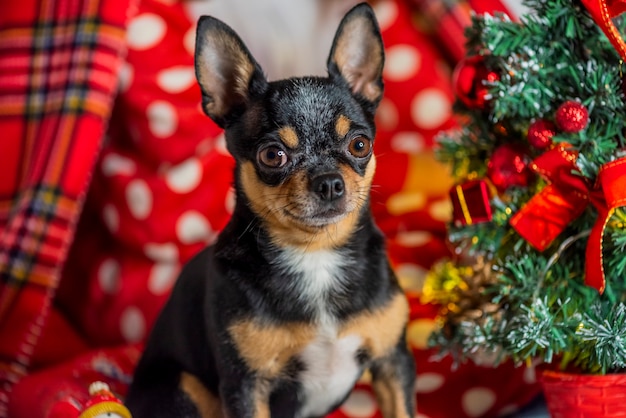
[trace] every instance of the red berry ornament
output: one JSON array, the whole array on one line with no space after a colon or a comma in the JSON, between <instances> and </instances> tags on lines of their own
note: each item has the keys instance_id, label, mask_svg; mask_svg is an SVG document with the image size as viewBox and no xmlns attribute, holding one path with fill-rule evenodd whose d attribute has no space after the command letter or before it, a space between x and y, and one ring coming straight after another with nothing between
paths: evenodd
<instances>
[{"instance_id":1,"label":"red berry ornament","mask_svg":"<svg viewBox=\"0 0 626 418\"><path fill-rule=\"evenodd\" d=\"M568 133L574 133L579 132L585 128L589 119L588 111L585 106L578 102L574 101L567 101L560 105L556 112L555 117L556 123L559 129Z\"/></svg>"},{"instance_id":2,"label":"red berry ornament","mask_svg":"<svg viewBox=\"0 0 626 418\"><path fill-rule=\"evenodd\" d=\"M493 83L499 80L500 78L498 73L487 68L485 64L483 56L474 56L465 58L459 62L454 71L453 76L453 84L456 96L466 106L471 109L484 109L488 102L488 95L489 87L488 83Z\"/></svg>"},{"instance_id":3,"label":"red berry ornament","mask_svg":"<svg viewBox=\"0 0 626 418\"><path fill-rule=\"evenodd\" d=\"M499 191L503 191L512 186L527 186L531 172L528 167L527 163L528 159L525 150L521 146L513 144L504 144L495 149L487 166L487 174L493 184Z\"/></svg>"},{"instance_id":4,"label":"red berry ornament","mask_svg":"<svg viewBox=\"0 0 626 418\"><path fill-rule=\"evenodd\" d=\"M528 129L527 138L530 145L539 150L545 149L552 144L552 139L556 133L556 126L553 122L546 120L541 119L532 123Z\"/></svg>"}]
</instances>

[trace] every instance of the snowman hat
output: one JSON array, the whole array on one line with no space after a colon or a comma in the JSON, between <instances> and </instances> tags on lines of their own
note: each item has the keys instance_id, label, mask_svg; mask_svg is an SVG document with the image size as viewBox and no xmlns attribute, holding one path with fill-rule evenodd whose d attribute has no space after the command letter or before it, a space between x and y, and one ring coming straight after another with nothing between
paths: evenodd
<instances>
[{"instance_id":1,"label":"snowman hat","mask_svg":"<svg viewBox=\"0 0 626 418\"><path fill-rule=\"evenodd\" d=\"M118 398L114 396L109 387L105 382L97 381L91 384L89 388L90 399L86 402L84 411L80 414L79 418L94 418L100 415L115 413L121 418L131 418L131 415L129 411Z\"/></svg>"}]
</instances>

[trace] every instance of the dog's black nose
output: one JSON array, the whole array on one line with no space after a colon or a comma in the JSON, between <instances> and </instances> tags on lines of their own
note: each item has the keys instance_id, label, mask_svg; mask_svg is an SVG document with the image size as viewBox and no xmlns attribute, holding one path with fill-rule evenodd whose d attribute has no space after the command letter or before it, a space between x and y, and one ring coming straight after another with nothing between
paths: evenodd
<instances>
[{"instance_id":1,"label":"dog's black nose","mask_svg":"<svg viewBox=\"0 0 626 418\"><path fill-rule=\"evenodd\" d=\"M343 196L345 189L345 185L342 177L338 174L325 174L315 177L312 181L312 191L317 194L322 200L329 201L333 201Z\"/></svg>"}]
</instances>

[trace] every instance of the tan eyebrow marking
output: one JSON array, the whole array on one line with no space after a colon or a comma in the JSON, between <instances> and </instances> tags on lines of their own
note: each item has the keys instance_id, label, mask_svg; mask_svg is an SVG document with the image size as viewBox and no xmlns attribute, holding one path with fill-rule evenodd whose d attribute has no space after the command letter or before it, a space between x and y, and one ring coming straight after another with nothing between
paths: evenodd
<instances>
[{"instance_id":1,"label":"tan eyebrow marking","mask_svg":"<svg viewBox=\"0 0 626 418\"><path fill-rule=\"evenodd\" d=\"M296 148L299 142L299 139L296 132L292 127L287 126L281 128L278 132L279 137L284 143L286 145L290 148Z\"/></svg>"},{"instance_id":2,"label":"tan eyebrow marking","mask_svg":"<svg viewBox=\"0 0 626 418\"><path fill-rule=\"evenodd\" d=\"M349 119L345 116L344 115L340 115L336 122L335 128L338 136L342 138L347 134L350 128L351 123Z\"/></svg>"}]
</instances>

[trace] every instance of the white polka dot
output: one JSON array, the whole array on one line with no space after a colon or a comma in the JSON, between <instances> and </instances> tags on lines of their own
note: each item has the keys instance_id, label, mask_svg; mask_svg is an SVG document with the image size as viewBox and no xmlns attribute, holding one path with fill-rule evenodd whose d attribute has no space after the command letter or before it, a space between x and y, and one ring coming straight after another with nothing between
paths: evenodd
<instances>
[{"instance_id":1,"label":"white polka dot","mask_svg":"<svg viewBox=\"0 0 626 418\"><path fill-rule=\"evenodd\" d=\"M199 142L195 150L196 155L202 156L207 154L214 148L213 139L208 138Z\"/></svg>"},{"instance_id":2,"label":"white polka dot","mask_svg":"<svg viewBox=\"0 0 626 418\"><path fill-rule=\"evenodd\" d=\"M536 370L534 366L530 366L532 367L526 367L523 373L523 381L529 384L533 384L537 382Z\"/></svg>"},{"instance_id":3,"label":"white polka dot","mask_svg":"<svg viewBox=\"0 0 626 418\"><path fill-rule=\"evenodd\" d=\"M109 294L115 294L119 290L120 286L120 264L115 260L110 258L103 261L100 266L97 273L98 282L100 287L104 293Z\"/></svg>"},{"instance_id":4,"label":"white polka dot","mask_svg":"<svg viewBox=\"0 0 626 418\"><path fill-rule=\"evenodd\" d=\"M423 287L427 273L427 270L417 265L410 263L403 263L396 267L395 271L402 288L406 290L421 291Z\"/></svg>"},{"instance_id":5,"label":"white polka dot","mask_svg":"<svg viewBox=\"0 0 626 418\"><path fill-rule=\"evenodd\" d=\"M434 321L430 319L417 319L410 322L407 328L407 338L410 344L413 348L422 350L428 348L428 341L431 333L436 329L436 325Z\"/></svg>"},{"instance_id":6,"label":"white polka dot","mask_svg":"<svg viewBox=\"0 0 626 418\"><path fill-rule=\"evenodd\" d=\"M452 220L452 204L449 199L441 199L443 200L436 201L430 204L428 211L429 215L435 220L442 222L448 222Z\"/></svg>"},{"instance_id":7,"label":"white polka dot","mask_svg":"<svg viewBox=\"0 0 626 418\"><path fill-rule=\"evenodd\" d=\"M194 211L189 211L182 214L176 225L176 231L178 239L184 244L192 244L198 242L209 242L214 239L215 234L206 218L198 212Z\"/></svg>"},{"instance_id":8,"label":"white polka dot","mask_svg":"<svg viewBox=\"0 0 626 418\"><path fill-rule=\"evenodd\" d=\"M226 211L231 215L234 211L236 203L236 194L234 188L230 188L227 193L225 201L225 205Z\"/></svg>"},{"instance_id":9,"label":"white polka dot","mask_svg":"<svg viewBox=\"0 0 626 418\"><path fill-rule=\"evenodd\" d=\"M178 120L176 110L172 104L164 101L155 101L148 106L146 110L150 129L153 135L159 138L164 138L172 135L175 131L178 124Z\"/></svg>"},{"instance_id":10,"label":"white polka dot","mask_svg":"<svg viewBox=\"0 0 626 418\"><path fill-rule=\"evenodd\" d=\"M115 233L119 230L119 214L116 208L111 204L105 204L102 210L103 220L107 227L110 232Z\"/></svg>"},{"instance_id":11,"label":"white polka dot","mask_svg":"<svg viewBox=\"0 0 626 418\"><path fill-rule=\"evenodd\" d=\"M504 407L499 411L497 415L501 417L504 416L510 416L519 411L519 407L515 405L509 405Z\"/></svg>"},{"instance_id":12,"label":"white polka dot","mask_svg":"<svg viewBox=\"0 0 626 418\"><path fill-rule=\"evenodd\" d=\"M389 99L383 98L380 103L376 113L377 121L376 119L377 124L380 129L384 129L390 131L395 130L397 126L399 117L397 108L393 102Z\"/></svg>"},{"instance_id":13,"label":"white polka dot","mask_svg":"<svg viewBox=\"0 0 626 418\"><path fill-rule=\"evenodd\" d=\"M379 1L374 3L374 10L381 32L391 27L393 23L394 23L398 16L398 8L395 1Z\"/></svg>"},{"instance_id":14,"label":"white polka dot","mask_svg":"<svg viewBox=\"0 0 626 418\"><path fill-rule=\"evenodd\" d=\"M421 61L421 56L418 51L414 46L403 44L398 44L387 49L384 70L384 75L388 80L398 82L405 81L415 76L419 72Z\"/></svg>"},{"instance_id":15,"label":"white polka dot","mask_svg":"<svg viewBox=\"0 0 626 418\"><path fill-rule=\"evenodd\" d=\"M156 263L151 269L148 281L148 288L151 293L155 295L161 295L166 293L171 289L177 278L179 267L177 263Z\"/></svg>"},{"instance_id":16,"label":"white polka dot","mask_svg":"<svg viewBox=\"0 0 626 418\"><path fill-rule=\"evenodd\" d=\"M128 44L130 48L138 50L144 50L155 46L164 37L166 29L166 25L162 18L156 14L146 13L133 18L128 26L127 35Z\"/></svg>"},{"instance_id":17,"label":"white polka dot","mask_svg":"<svg viewBox=\"0 0 626 418\"><path fill-rule=\"evenodd\" d=\"M391 138L391 147L395 152L413 154L418 154L423 151L425 147L424 138L420 133L416 132L408 132L399 132Z\"/></svg>"},{"instance_id":18,"label":"white polka dot","mask_svg":"<svg viewBox=\"0 0 626 418\"><path fill-rule=\"evenodd\" d=\"M141 341L144 338L146 330L146 322L143 314L140 309L134 306L130 306L123 311L120 320L120 328L123 338L128 342L132 343Z\"/></svg>"},{"instance_id":19,"label":"white polka dot","mask_svg":"<svg viewBox=\"0 0 626 418\"><path fill-rule=\"evenodd\" d=\"M481 416L491 409L494 405L496 401L496 396L493 390L482 387L476 387L465 392L463 395L461 400L463 409L469 417L476 417Z\"/></svg>"},{"instance_id":20,"label":"white polka dot","mask_svg":"<svg viewBox=\"0 0 626 418\"><path fill-rule=\"evenodd\" d=\"M428 198L424 192L420 191L402 191L391 196L387 201L387 209L391 215L399 215L423 209L427 205Z\"/></svg>"},{"instance_id":21,"label":"white polka dot","mask_svg":"<svg viewBox=\"0 0 626 418\"><path fill-rule=\"evenodd\" d=\"M418 373L415 385L415 389L416 393L428 393L433 392L437 390L443 386L445 379L443 375L435 373Z\"/></svg>"},{"instance_id":22,"label":"white polka dot","mask_svg":"<svg viewBox=\"0 0 626 418\"><path fill-rule=\"evenodd\" d=\"M197 27L193 26L185 33L183 40L183 44L185 49L189 54L193 56L195 54L196 32L196 28Z\"/></svg>"},{"instance_id":23,"label":"white polka dot","mask_svg":"<svg viewBox=\"0 0 626 418\"><path fill-rule=\"evenodd\" d=\"M195 158L191 158L169 169L165 178L166 183L171 190L178 193L187 193L195 189L201 181L203 171L201 162Z\"/></svg>"},{"instance_id":24,"label":"white polka dot","mask_svg":"<svg viewBox=\"0 0 626 418\"><path fill-rule=\"evenodd\" d=\"M216 138L215 143L215 147L217 151L224 155L231 155L227 148L227 146L224 134L222 133Z\"/></svg>"},{"instance_id":25,"label":"white polka dot","mask_svg":"<svg viewBox=\"0 0 626 418\"><path fill-rule=\"evenodd\" d=\"M129 209L132 215L137 219L142 220L147 218L151 211L153 203L151 191L145 181L139 179L135 179L128 183L126 190L126 198Z\"/></svg>"},{"instance_id":26,"label":"white polka dot","mask_svg":"<svg viewBox=\"0 0 626 418\"><path fill-rule=\"evenodd\" d=\"M404 232L399 232L396 237L396 241L401 245L405 247L417 247L422 246L430 242L433 238L432 234L424 231L408 231Z\"/></svg>"},{"instance_id":27,"label":"white polka dot","mask_svg":"<svg viewBox=\"0 0 626 418\"><path fill-rule=\"evenodd\" d=\"M375 400L369 392L363 390L355 389L341 407L341 411L352 418L370 418L376 413L377 409Z\"/></svg>"},{"instance_id":28,"label":"white polka dot","mask_svg":"<svg viewBox=\"0 0 626 418\"><path fill-rule=\"evenodd\" d=\"M495 349L479 348L472 352L472 361L477 365L485 367L493 367L493 365L498 363L498 359L501 358L500 348Z\"/></svg>"},{"instance_id":29,"label":"white polka dot","mask_svg":"<svg viewBox=\"0 0 626 418\"><path fill-rule=\"evenodd\" d=\"M114 153L111 153L104 156L102 161L101 166L102 173L106 176L113 176L117 175L132 176L136 171L136 166L135 162L131 159Z\"/></svg>"},{"instance_id":30,"label":"white polka dot","mask_svg":"<svg viewBox=\"0 0 626 418\"><path fill-rule=\"evenodd\" d=\"M132 66L128 62L124 62L120 68L119 77L119 91L122 93L126 92L132 83L134 75L134 70Z\"/></svg>"},{"instance_id":31,"label":"white polka dot","mask_svg":"<svg viewBox=\"0 0 626 418\"><path fill-rule=\"evenodd\" d=\"M441 90L434 88L427 88L418 93L413 100L411 106L411 116L414 123L419 127L425 129L434 129L440 126L449 119L451 112L451 101Z\"/></svg>"},{"instance_id":32,"label":"white polka dot","mask_svg":"<svg viewBox=\"0 0 626 418\"><path fill-rule=\"evenodd\" d=\"M165 243L161 244L155 243L148 243L144 245L144 254L153 261L175 262L179 260L179 253L178 248L175 244L171 243Z\"/></svg>"},{"instance_id":33,"label":"white polka dot","mask_svg":"<svg viewBox=\"0 0 626 418\"><path fill-rule=\"evenodd\" d=\"M157 84L166 92L174 94L185 91L195 83L195 75L194 68L190 66L178 66L163 70L157 75Z\"/></svg>"}]
</instances>

